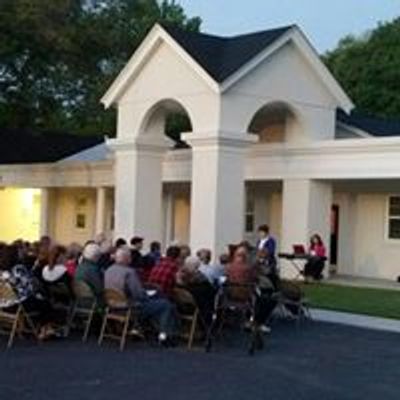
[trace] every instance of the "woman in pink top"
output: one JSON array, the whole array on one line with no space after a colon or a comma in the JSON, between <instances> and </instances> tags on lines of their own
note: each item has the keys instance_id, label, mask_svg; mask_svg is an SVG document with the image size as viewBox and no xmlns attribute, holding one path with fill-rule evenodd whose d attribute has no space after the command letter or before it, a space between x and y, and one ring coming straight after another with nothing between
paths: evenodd
<instances>
[{"instance_id":1,"label":"woman in pink top","mask_svg":"<svg viewBox=\"0 0 400 400\"><path fill-rule=\"evenodd\" d=\"M310 239L310 243L308 253L310 257L305 266L304 274L306 282L310 282L310 279L318 280L322 279L322 272L325 265L326 257L326 249L321 237L319 234L314 234Z\"/></svg>"},{"instance_id":2,"label":"woman in pink top","mask_svg":"<svg viewBox=\"0 0 400 400\"><path fill-rule=\"evenodd\" d=\"M248 255L247 251L243 246L239 246L234 253L232 262L229 263L226 269L226 276L229 283L234 284L249 284L254 283L255 279L254 271L249 262L248 261Z\"/></svg>"}]
</instances>

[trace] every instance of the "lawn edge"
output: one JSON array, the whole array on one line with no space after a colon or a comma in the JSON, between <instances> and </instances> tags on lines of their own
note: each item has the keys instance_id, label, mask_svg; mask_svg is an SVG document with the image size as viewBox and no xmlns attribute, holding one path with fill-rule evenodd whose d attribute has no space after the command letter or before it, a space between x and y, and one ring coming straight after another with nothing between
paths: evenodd
<instances>
[{"instance_id":1,"label":"lawn edge","mask_svg":"<svg viewBox=\"0 0 400 400\"><path fill-rule=\"evenodd\" d=\"M311 311L312 318L317 321L333 323L357 327L360 328L391 332L400 333L400 320L372 316L361 314L356 314L348 312L338 311L316 308L312 308Z\"/></svg>"}]
</instances>

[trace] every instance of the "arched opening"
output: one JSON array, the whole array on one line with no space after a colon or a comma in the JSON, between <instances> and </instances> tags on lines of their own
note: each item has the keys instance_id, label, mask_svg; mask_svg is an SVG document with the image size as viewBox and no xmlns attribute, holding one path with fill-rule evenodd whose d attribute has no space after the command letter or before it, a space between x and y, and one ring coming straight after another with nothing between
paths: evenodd
<instances>
[{"instance_id":1,"label":"arched opening","mask_svg":"<svg viewBox=\"0 0 400 400\"><path fill-rule=\"evenodd\" d=\"M150 134L155 135L163 134L172 140L172 148L176 148L176 149L189 147L188 144L181 139L181 134L185 132L191 132L193 129L191 119L188 112L177 100L167 99L156 103L148 112L143 121L141 132L146 135Z\"/></svg>"},{"instance_id":2,"label":"arched opening","mask_svg":"<svg viewBox=\"0 0 400 400\"><path fill-rule=\"evenodd\" d=\"M262 107L256 112L251 121L247 132L259 135L259 142L264 143L282 143L291 141L296 133L300 132L299 126L300 122L298 117L290 105L283 102L273 102Z\"/></svg>"},{"instance_id":3,"label":"arched opening","mask_svg":"<svg viewBox=\"0 0 400 400\"><path fill-rule=\"evenodd\" d=\"M165 182L162 182L162 241L164 245L168 245L174 242L189 244L190 220L191 194L191 185L190 180L186 181L179 180L174 182L169 179ZM171 99L167 99L158 102L151 107L147 112L141 125L140 134L144 138L162 138L164 135L170 139L171 144L170 149L182 149L189 148L189 145L181 139L182 133L193 131L192 121L188 111L182 104L175 100Z\"/></svg>"}]
</instances>

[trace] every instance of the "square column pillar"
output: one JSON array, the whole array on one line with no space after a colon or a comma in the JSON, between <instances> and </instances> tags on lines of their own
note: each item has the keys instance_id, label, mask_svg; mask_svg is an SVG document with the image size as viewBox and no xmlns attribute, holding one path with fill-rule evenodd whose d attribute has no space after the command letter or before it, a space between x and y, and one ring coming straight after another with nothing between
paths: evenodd
<instances>
[{"instance_id":1,"label":"square column pillar","mask_svg":"<svg viewBox=\"0 0 400 400\"><path fill-rule=\"evenodd\" d=\"M169 188L164 195L164 229L164 248L170 245L173 239L174 225L174 203L175 197L173 191Z\"/></svg>"},{"instance_id":2,"label":"square column pillar","mask_svg":"<svg viewBox=\"0 0 400 400\"><path fill-rule=\"evenodd\" d=\"M155 240L162 241L162 162L165 151L169 143L165 137L155 137L151 135L144 135L131 140L114 139L108 141L108 145L115 151L116 166L115 171L115 237L122 237L129 239L134 235L142 236L148 241Z\"/></svg>"},{"instance_id":3,"label":"square column pillar","mask_svg":"<svg viewBox=\"0 0 400 400\"><path fill-rule=\"evenodd\" d=\"M39 236L51 235L50 234L50 217L49 219L50 211L49 209L50 205L50 189L48 188L42 188L41 190L40 201L40 215Z\"/></svg>"},{"instance_id":4,"label":"square column pillar","mask_svg":"<svg viewBox=\"0 0 400 400\"><path fill-rule=\"evenodd\" d=\"M191 204L190 242L193 252L203 247L211 249L215 257L225 249L228 244L240 242L243 238L244 228L244 207L245 193L244 176L245 158L248 146L256 140L252 134L225 134L221 132L209 133L211 134L197 133L184 134L184 138L192 147L192 171Z\"/></svg>"},{"instance_id":5,"label":"square column pillar","mask_svg":"<svg viewBox=\"0 0 400 400\"><path fill-rule=\"evenodd\" d=\"M295 244L302 244L308 246L310 236L315 233L319 234L324 242L329 258L330 230L330 225L332 201L332 183L306 179L289 179L283 181L282 228L282 237L281 250L284 252L292 252L292 246ZM290 277L290 268L285 268L282 272L284 276Z\"/></svg>"},{"instance_id":6,"label":"square column pillar","mask_svg":"<svg viewBox=\"0 0 400 400\"><path fill-rule=\"evenodd\" d=\"M106 225L106 199L107 189L104 187L98 187L96 190L96 207L95 234L105 233Z\"/></svg>"}]
</instances>

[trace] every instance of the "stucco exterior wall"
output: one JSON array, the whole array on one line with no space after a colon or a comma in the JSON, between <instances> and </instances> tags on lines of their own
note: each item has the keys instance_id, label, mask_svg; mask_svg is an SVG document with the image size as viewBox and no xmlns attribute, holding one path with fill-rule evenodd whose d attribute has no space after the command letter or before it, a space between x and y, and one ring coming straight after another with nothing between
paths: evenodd
<instances>
[{"instance_id":1,"label":"stucco exterior wall","mask_svg":"<svg viewBox=\"0 0 400 400\"><path fill-rule=\"evenodd\" d=\"M205 131L214 129L218 125L219 111L219 98L192 68L166 43L161 43L146 64L121 98L118 105L118 123L117 130L119 139L130 138L140 135L147 118L153 107L161 100L172 99L180 103L190 116L194 132L200 128Z\"/></svg>"},{"instance_id":2,"label":"stucco exterior wall","mask_svg":"<svg viewBox=\"0 0 400 400\"><path fill-rule=\"evenodd\" d=\"M88 240L94 237L96 210L96 191L89 189L57 189L53 198L55 211L53 221L53 236L56 241L62 244L67 245L73 242L77 242L83 244ZM77 228L76 223L77 213L81 213L85 215L86 223L85 228Z\"/></svg>"},{"instance_id":3,"label":"stucco exterior wall","mask_svg":"<svg viewBox=\"0 0 400 400\"><path fill-rule=\"evenodd\" d=\"M400 241L387 239L387 204L389 193L381 193L377 187L378 192L339 192L334 194L333 203L339 207L338 263L337 268L337 274L374 278L395 280L400 274L400 269L398 261L400 257Z\"/></svg>"},{"instance_id":4,"label":"stucco exterior wall","mask_svg":"<svg viewBox=\"0 0 400 400\"><path fill-rule=\"evenodd\" d=\"M250 184L247 188L247 194L251 196L254 200L254 228L253 232L244 232L244 238L254 244L255 244L258 238L257 231L258 226L265 224L269 225L272 234L279 242L281 234L282 208L282 194L280 191L273 189L269 183L259 183L255 185Z\"/></svg>"},{"instance_id":5,"label":"stucco exterior wall","mask_svg":"<svg viewBox=\"0 0 400 400\"><path fill-rule=\"evenodd\" d=\"M290 143L299 142L306 142L310 140L329 139L334 138L335 128L335 110L338 104L295 46L291 44L287 44L259 65L255 69L236 84L225 93L222 100L221 117L221 125L223 130L246 132L253 116L261 107L269 103L279 101L289 104L295 113L302 127L291 131L291 135L287 139Z\"/></svg>"},{"instance_id":6,"label":"stucco exterior wall","mask_svg":"<svg viewBox=\"0 0 400 400\"><path fill-rule=\"evenodd\" d=\"M343 266L342 273L347 273L352 275L378 278L395 279L400 275L400 241L387 239L386 229L387 225L387 204L388 194L381 194L368 193L356 195L355 220L354 262L347 266Z\"/></svg>"}]
</instances>

